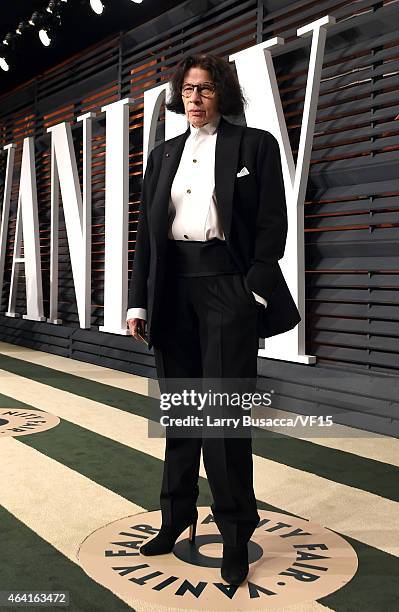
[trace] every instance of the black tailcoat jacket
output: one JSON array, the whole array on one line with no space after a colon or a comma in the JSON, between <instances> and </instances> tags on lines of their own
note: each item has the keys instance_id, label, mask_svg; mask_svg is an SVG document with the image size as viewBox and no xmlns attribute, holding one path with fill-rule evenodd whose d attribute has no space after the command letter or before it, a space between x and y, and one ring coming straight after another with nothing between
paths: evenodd
<instances>
[{"instance_id":1,"label":"black tailcoat jacket","mask_svg":"<svg viewBox=\"0 0 399 612\"><path fill-rule=\"evenodd\" d=\"M278 263L284 254L287 231L287 213L279 147L276 138L269 132L259 129L235 125L221 117L217 133L215 156L215 188L218 214L230 253L246 280L249 288L267 300L267 306L262 313L259 328L259 337L264 338L282 333L296 326L301 319ZM138 307L147 309L147 329L150 347L156 345L159 334L166 261L166 252L168 237L168 208L171 188L190 129L186 132L155 147L149 156L143 183L133 268L129 289L128 308ZM236 176L244 166L250 173L242 177Z\"/></svg>"}]
</instances>

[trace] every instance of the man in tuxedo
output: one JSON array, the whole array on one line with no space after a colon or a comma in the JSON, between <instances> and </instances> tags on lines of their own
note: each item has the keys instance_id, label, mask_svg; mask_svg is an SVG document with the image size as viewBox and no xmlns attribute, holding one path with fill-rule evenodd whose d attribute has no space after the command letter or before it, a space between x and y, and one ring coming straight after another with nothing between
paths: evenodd
<instances>
[{"instance_id":1,"label":"man in tuxedo","mask_svg":"<svg viewBox=\"0 0 399 612\"><path fill-rule=\"evenodd\" d=\"M132 277L130 286L127 319L133 337L140 340L147 331L149 347L153 345L158 377L162 379L232 379L239 378L256 379L258 340L292 329L301 319L277 262L283 257L287 231L287 215L278 141L269 132L233 124L223 117L242 114L245 101L235 74L223 59L207 54L191 55L180 62L172 79L172 96L167 105L170 110L186 114L189 124L186 132L159 145L150 153L144 178ZM169 549L184 527L196 521L197 482L201 449L214 503L211 510L223 538L222 577L232 584L240 584L248 572L247 544L259 520L253 486L251 438L188 438L167 436L164 471L161 494L162 528L156 539L142 547L142 554L160 554Z\"/></svg>"}]
</instances>

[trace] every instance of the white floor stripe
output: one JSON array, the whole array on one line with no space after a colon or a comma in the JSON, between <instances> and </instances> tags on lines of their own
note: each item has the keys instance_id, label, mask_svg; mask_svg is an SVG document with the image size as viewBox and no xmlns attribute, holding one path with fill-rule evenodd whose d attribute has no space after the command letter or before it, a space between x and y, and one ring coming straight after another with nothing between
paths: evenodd
<instances>
[{"instance_id":1,"label":"white floor stripe","mask_svg":"<svg viewBox=\"0 0 399 612\"><path fill-rule=\"evenodd\" d=\"M0 341L0 359L2 354L25 361L46 367L62 372L74 375L96 382L102 383L116 388L123 389L144 395L148 395L148 378L131 374L68 358L7 343Z\"/></svg>"},{"instance_id":2,"label":"white floor stripe","mask_svg":"<svg viewBox=\"0 0 399 612\"><path fill-rule=\"evenodd\" d=\"M256 496L260 500L308 519L398 557L399 555L399 504L374 494L326 479L258 456L254 456L254 479ZM64 391L52 388L0 369L3 393L32 406L44 410L110 439L163 460L164 452L164 440L147 437L147 423L146 419ZM201 462L201 476L206 476Z\"/></svg>"},{"instance_id":3,"label":"white floor stripe","mask_svg":"<svg viewBox=\"0 0 399 612\"><path fill-rule=\"evenodd\" d=\"M0 366L1 364L1 354L56 370L61 372L78 376L96 382L106 384L113 387L145 395L149 395L149 389L158 383L154 380L67 358L7 343L0 342ZM333 431L337 433L337 437L302 437L302 439L317 445L351 453L359 456L399 467L399 439L372 433L366 436L363 431L359 435L355 429L340 425L335 425ZM274 409L268 409L268 413L275 418L292 417L295 413ZM286 428L283 433L290 436L290 429Z\"/></svg>"}]
</instances>

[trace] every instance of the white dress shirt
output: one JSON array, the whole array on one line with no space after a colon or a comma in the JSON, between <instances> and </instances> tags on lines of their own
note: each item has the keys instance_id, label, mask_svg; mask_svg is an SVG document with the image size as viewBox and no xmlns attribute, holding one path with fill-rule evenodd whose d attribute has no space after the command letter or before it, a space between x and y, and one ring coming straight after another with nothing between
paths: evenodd
<instances>
[{"instance_id":1,"label":"white dress shirt","mask_svg":"<svg viewBox=\"0 0 399 612\"><path fill-rule=\"evenodd\" d=\"M216 121L210 122L199 128L190 124L190 133L186 140L179 165L172 184L168 210L169 227L168 234L168 239L196 241L207 241L213 238L225 239L220 223L216 206L215 181L215 154L217 131L221 115L217 115ZM140 308L128 308L126 319L135 318L147 319L146 309ZM266 306L266 300L252 291L256 301Z\"/></svg>"},{"instance_id":2,"label":"white dress shirt","mask_svg":"<svg viewBox=\"0 0 399 612\"><path fill-rule=\"evenodd\" d=\"M216 121L199 128L190 125L190 134L187 138L180 162L171 187L171 196L169 202L169 229L168 238L177 240L206 241L214 238L225 239L217 214L214 171L217 130L220 119L220 114Z\"/></svg>"}]
</instances>

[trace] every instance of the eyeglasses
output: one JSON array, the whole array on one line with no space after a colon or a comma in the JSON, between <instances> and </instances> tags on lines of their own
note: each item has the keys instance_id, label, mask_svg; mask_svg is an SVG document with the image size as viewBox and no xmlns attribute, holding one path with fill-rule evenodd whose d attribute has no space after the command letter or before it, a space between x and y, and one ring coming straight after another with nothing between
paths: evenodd
<instances>
[{"instance_id":1,"label":"eyeglasses","mask_svg":"<svg viewBox=\"0 0 399 612\"><path fill-rule=\"evenodd\" d=\"M215 94L215 84L205 83L203 84L199 84L195 85L191 84L185 84L182 89L182 95L187 98L191 97L196 87L200 96L206 98L213 98Z\"/></svg>"}]
</instances>

